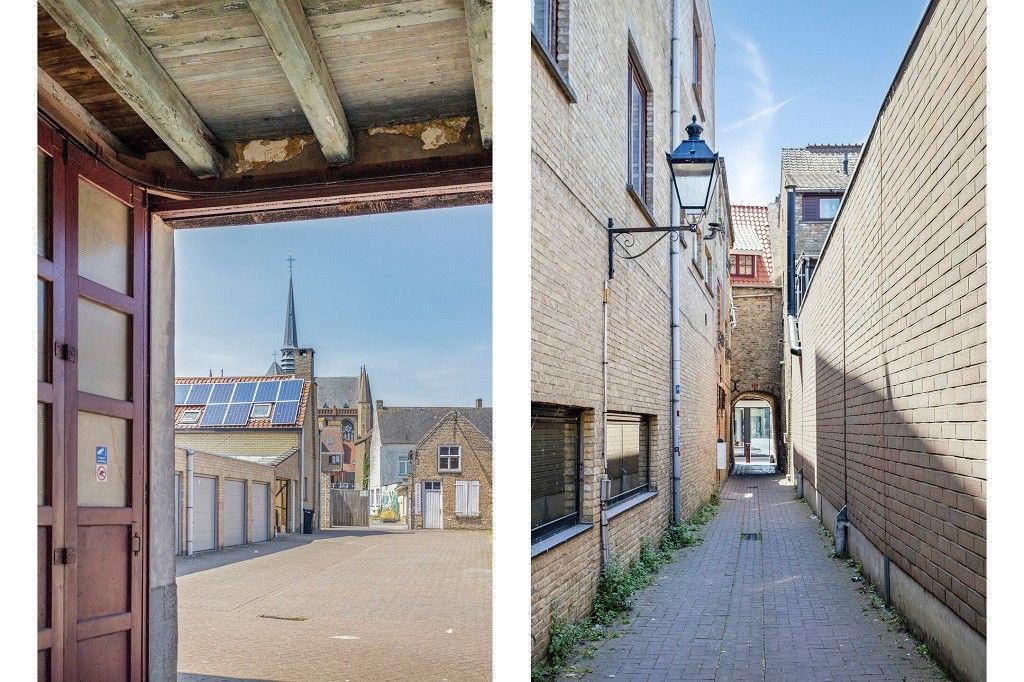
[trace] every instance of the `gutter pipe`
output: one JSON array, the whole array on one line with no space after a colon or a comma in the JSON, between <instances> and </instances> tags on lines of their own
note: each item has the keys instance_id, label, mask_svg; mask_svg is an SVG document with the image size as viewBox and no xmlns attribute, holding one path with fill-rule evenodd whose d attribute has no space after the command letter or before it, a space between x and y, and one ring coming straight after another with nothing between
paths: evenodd
<instances>
[{"instance_id":1,"label":"gutter pipe","mask_svg":"<svg viewBox=\"0 0 1024 682\"><path fill-rule=\"evenodd\" d=\"M670 236L670 292L671 322L670 332L671 376L672 491L672 523L681 523L681 453L680 423L681 373L680 324L680 297L679 266L680 244L683 237L681 231ZM671 97L670 148L674 148L680 137L680 111L682 91L681 82L681 40L683 32L683 13L682 0L673 0L672 7L671 62ZM669 197L672 227L680 225L680 207L673 194L670 178Z\"/></svg>"},{"instance_id":2,"label":"gutter pipe","mask_svg":"<svg viewBox=\"0 0 1024 682\"><path fill-rule=\"evenodd\" d=\"M796 188L792 185L786 186L787 194L787 320L789 331L790 352L797 357L803 353L799 341L797 319L797 306L795 285L796 279L795 265L796 251L796 222L795 218L796 200Z\"/></svg>"},{"instance_id":3,"label":"gutter pipe","mask_svg":"<svg viewBox=\"0 0 1024 682\"><path fill-rule=\"evenodd\" d=\"M194 454L192 450L186 448L186 476L187 480L186 503L186 548L187 556L192 556L194 552Z\"/></svg>"}]
</instances>

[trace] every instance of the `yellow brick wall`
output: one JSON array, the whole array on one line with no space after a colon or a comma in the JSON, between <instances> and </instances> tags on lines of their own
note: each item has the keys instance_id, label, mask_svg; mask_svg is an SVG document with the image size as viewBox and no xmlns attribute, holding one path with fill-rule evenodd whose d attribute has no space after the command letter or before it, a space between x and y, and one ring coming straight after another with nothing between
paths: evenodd
<instances>
[{"instance_id":1,"label":"yellow brick wall","mask_svg":"<svg viewBox=\"0 0 1024 682\"><path fill-rule=\"evenodd\" d=\"M492 446L490 441L473 426L460 417L449 415L425 439L415 453L414 486L418 487L423 480L440 480L442 485L443 528L448 529L488 529L492 527L492 507L493 503L492 488ZM457 516L455 512L456 495L455 484L456 480L478 481L480 485L479 494L479 517ZM457 473L438 473L437 450L439 445L461 445L461 471ZM422 528L422 502L421 514L414 514L415 528ZM423 494L421 488L416 495Z\"/></svg>"}]
</instances>

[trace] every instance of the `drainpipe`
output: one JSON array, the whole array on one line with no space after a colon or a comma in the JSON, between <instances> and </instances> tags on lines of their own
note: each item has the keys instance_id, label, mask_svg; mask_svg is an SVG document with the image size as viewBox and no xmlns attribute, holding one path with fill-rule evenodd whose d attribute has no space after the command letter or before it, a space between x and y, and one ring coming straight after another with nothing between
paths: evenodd
<instances>
[{"instance_id":1,"label":"drainpipe","mask_svg":"<svg viewBox=\"0 0 1024 682\"><path fill-rule=\"evenodd\" d=\"M611 559L611 550L608 538L608 526L607 503L610 496L610 483L607 473L608 458L607 437L608 386L608 309L610 293L608 280L604 280L603 293L603 342L602 370L603 374L602 405L602 449L603 473L599 488L600 494L600 539L602 551L602 566L607 566Z\"/></svg>"},{"instance_id":2,"label":"drainpipe","mask_svg":"<svg viewBox=\"0 0 1024 682\"><path fill-rule=\"evenodd\" d=\"M186 450L186 477L187 481L186 502L186 548L188 556L192 556L194 552L194 493L194 455L192 450Z\"/></svg>"},{"instance_id":3,"label":"drainpipe","mask_svg":"<svg viewBox=\"0 0 1024 682\"><path fill-rule=\"evenodd\" d=\"M683 237L681 232L670 236L670 292L671 320L670 335L671 369L671 388L672 480L672 523L680 523L682 518L681 505L680 403L681 393L681 355L679 331L680 327L680 297L679 266L680 244ZM671 95L670 148L680 139L681 73L681 40L683 33L683 16L682 0L673 0L672 8L671 63ZM671 226L680 225L680 207L673 194L670 178L669 191L669 202L671 214Z\"/></svg>"},{"instance_id":4,"label":"drainpipe","mask_svg":"<svg viewBox=\"0 0 1024 682\"><path fill-rule=\"evenodd\" d=\"M305 485L305 466L304 443L304 428L300 433L300 447L299 451L300 455L299 488L299 507L300 511L299 520L299 532L301 535L304 531L304 519L306 486Z\"/></svg>"},{"instance_id":5,"label":"drainpipe","mask_svg":"<svg viewBox=\"0 0 1024 682\"><path fill-rule=\"evenodd\" d=\"M787 320L789 330L790 352L798 357L802 353L799 341L797 324L796 320L797 306L795 286L796 230L796 222L795 218L796 204L795 186L787 184Z\"/></svg>"}]
</instances>

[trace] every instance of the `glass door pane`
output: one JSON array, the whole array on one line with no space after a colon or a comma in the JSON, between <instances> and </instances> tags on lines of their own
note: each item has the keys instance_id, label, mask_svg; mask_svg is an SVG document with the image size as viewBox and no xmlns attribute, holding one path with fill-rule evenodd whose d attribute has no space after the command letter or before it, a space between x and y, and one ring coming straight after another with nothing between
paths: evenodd
<instances>
[{"instance_id":1,"label":"glass door pane","mask_svg":"<svg viewBox=\"0 0 1024 682\"><path fill-rule=\"evenodd\" d=\"M132 243L131 209L113 196L80 178L78 203L79 215L78 247L79 251L78 263L80 275L92 281L121 293L130 294Z\"/></svg>"}]
</instances>

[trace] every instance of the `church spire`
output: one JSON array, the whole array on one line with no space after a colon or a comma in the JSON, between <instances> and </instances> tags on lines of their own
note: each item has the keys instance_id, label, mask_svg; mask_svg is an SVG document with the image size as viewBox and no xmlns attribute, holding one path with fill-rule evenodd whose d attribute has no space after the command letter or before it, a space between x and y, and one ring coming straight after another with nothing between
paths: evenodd
<instances>
[{"instance_id":1,"label":"church spire","mask_svg":"<svg viewBox=\"0 0 1024 682\"><path fill-rule=\"evenodd\" d=\"M280 365L282 372L287 374L294 373L295 366L294 351L298 346L297 339L297 327L295 314L293 280L292 274L293 270L294 257L290 254L287 260L289 264L289 287L284 340L284 344L281 350L281 360Z\"/></svg>"}]
</instances>

